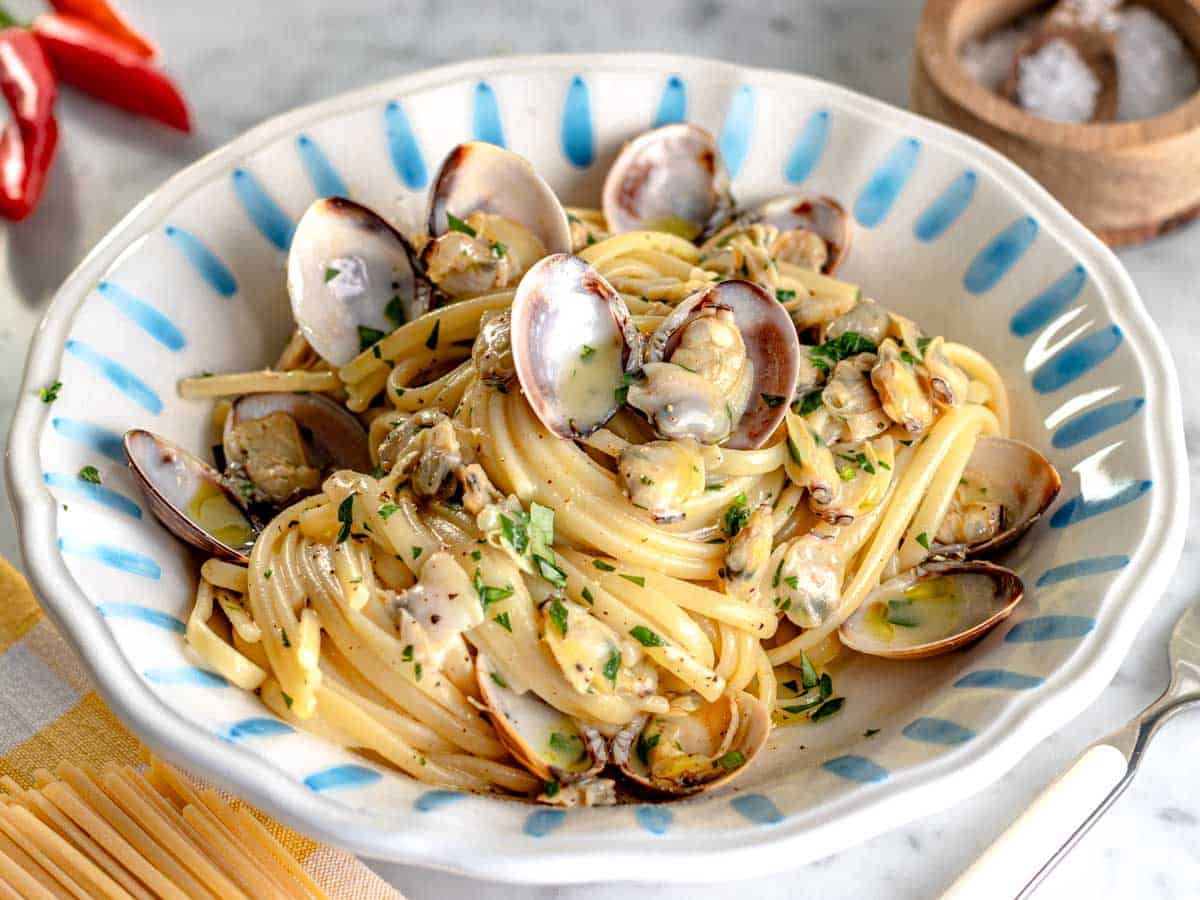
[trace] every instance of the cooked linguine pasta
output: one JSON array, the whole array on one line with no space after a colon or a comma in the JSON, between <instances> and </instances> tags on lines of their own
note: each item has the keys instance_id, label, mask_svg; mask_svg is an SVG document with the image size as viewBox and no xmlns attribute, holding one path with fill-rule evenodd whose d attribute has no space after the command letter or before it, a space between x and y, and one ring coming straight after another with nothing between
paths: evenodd
<instances>
[{"instance_id":1,"label":"cooked linguine pasta","mask_svg":"<svg viewBox=\"0 0 1200 900\"><path fill-rule=\"evenodd\" d=\"M735 214L711 138L694 126L668 126L631 142L608 177L604 210L563 208L522 159L488 145L466 144L451 153L432 192L428 230L407 241L366 209L342 200L318 201L300 224L289 264L289 291L299 327L274 370L185 380L184 396L220 398L215 415L226 459L183 500L157 492L155 509L175 531L216 554L203 564L186 639L208 666L260 698L278 717L340 745L369 752L422 782L570 805L611 803L627 789L674 797L717 786L747 768L773 726L815 726L842 708L828 666L849 651L900 657L942 652L967 642L1009 612L1022 591L1016 575L973 558L1013 540L1050 502L1058 477L1034 450L1009 439L1005 386L987 358L880 306L834 273L849 250L848 221L831 199L793 197ZM156 478L130 442L130 458L153 492ZM183 452L156 438L159 455L179 467ZM338 449L358 428L359 456Z\"/></svg>"}]
</instances>

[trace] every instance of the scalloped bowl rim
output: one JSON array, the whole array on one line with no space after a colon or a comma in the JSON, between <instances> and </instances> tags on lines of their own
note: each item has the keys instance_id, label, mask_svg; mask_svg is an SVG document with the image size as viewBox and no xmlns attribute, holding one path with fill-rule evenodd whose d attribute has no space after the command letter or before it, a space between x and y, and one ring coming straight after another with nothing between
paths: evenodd
<instances>
[{"instance_id":1,"label":"scalloped bowl rim","mask_svg":"<svg viewBox=\"0 0 1200 900\"><path fill-rule=\"evenodd\" d=\"M1188 508L1188 480L1178 380L1166 345L1118 258L1026 173L979 141L885 103L805 75L671 54L613 53L534 55L470 61L417 72L324 100L270 119L183 169L133 208L88 255L56 293L34 337L8 446L7 470L27 571L48 615L76 647L89 647L82 659L103 698L152 750L232 791L297 830L364 855L497 880L527 883L571 883L613 880L613 872L627 872L631 878L693 882L728 880L731 872L762 874L799 866L956 803L1000 778L1043 738L1091 704L1114 675L1157 596L1163 592L1182 551ZM554 69L585 73L614 66L685 74L700 67L723 72L734 83L750 74L760 82L807 83L845 107L966 155L979 170L1023 200L1051 233L1084 263L1146 374L1146 416L1153 422L1147 452L1158 489L1150 493L1150 525L1139 552L1106 591L1106 598L1123 591L1128 601L1100 622L1087 650L1073 657L1060 690L1005 710L999 727L979 736L970 754L949 753L894 774L883 796L852 793L830 804L828 820L813 828L784 822L764 829L621 842L622 846L546 843L533 850L516 835L461 833L450 843L428 828L381 831L368 816L325 801L240 747L233 746L180 716L155 696L128 663L99 613L71 578L55 547L54 501L41 480L36 450L46 409L32 389L54 377L72 318L96 279L175 202L255 150L324 117L454 81L499 72Z\"/></svg>"}]
</instances>

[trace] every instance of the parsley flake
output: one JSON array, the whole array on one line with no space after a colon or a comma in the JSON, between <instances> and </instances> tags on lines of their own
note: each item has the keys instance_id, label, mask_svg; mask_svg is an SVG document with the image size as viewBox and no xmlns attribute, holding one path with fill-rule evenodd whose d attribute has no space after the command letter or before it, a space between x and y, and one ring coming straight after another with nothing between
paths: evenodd
<instances>
[{"instance_id":1,"label":"parsley flake","mask_svg":"<svg viewBox=\"0 0 1200 900\"><path fill-rule=\"evenodd\" d=\"M644 647L660 647L664 646L663 640L654 632L645 626L639 625L633 628L629 633L633 637Z\"/></svg>"},{"instance_id":2,"label":"parsley flake","mask_svg":"<svg viewBox=\"0 0 1200 900\"><path fill-rule=\"evenodd\" d=\"M97 468L92 465L88 465L81 468L78 473L78 478L83 481L96 485L101 485L101 477Z\"/></svg>"},{"instance_id":3,"label":"parsley flake","mask_svg":"<svg viewBox=\"0 0 1200 900\"><path fill-rule=\"evenodd\" d=\"M355 496L355 492L351 492L340 502L337 512L337 517L340 524L340 528L337 537L337 543L341 544L349 537L353 522L353 501Z\"/></svg>"},{"instance_id":4,"label":"parsley flake","mask_svg":"<svg viewBox=\"0 0 1200 900\"><path fill-rule=\"evenodd\" d=\"M477 231L463 220L450 213L447 213L448 230L463 233L473 238L478 236Z\"/></svg>"},{"instance_id":5,"label":"parsley flake","mask_svg":"<svg viewBox=\"0 0 1200 900\"><path fill-rule=\"evenodd\" d=\"M43 403L49 404L57 400L63 385L60 380L56 380L51 384L38 390L38 396Z\"/></svg>"}]
</instances>

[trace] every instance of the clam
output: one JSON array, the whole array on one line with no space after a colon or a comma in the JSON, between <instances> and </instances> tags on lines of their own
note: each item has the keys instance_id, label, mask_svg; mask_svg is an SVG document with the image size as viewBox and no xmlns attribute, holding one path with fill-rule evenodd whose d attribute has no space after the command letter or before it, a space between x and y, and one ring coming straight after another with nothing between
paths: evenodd
<instances>
[{"instance_id":1,"label":"clam","mask_svg":"<svg viewBox=\"0 0 1200 900\"><path fill-rule=\"evenodd\" d=\"M650 340L647 371L653 363L671 362L685 370L673 375L681 384L676 396L654 397L653 386L634 385L629 389L630 402L649 414L664 410L681 423L669 437L682 437L691 433L684 420L694 419L707 428L707 416L735 414L722 444L733 449L753 449L761 446L775 433L794 394L799 375L800 347L796 332L784 307L755 283L731 279L714 285L681 302L656 330ZM728 381L729 357L736 355L736 344L726 343L712 325L704 343L692 339L693 328L714 321L731 320L743 349L746 378L727 391L715 408L708 395ZM666 424L665 417L658 415L654 419L661 432ZM645 394L645 402L635 402Z\"/></svg>"},{"instance_id":2,"label":"clam","mask_svg":"<svg viewBox=\"0 0 1200 900\"><path fill-rule=\"evenodd\" d=\"M599 733L546 703L529 690L518 694L484 653L479 652L475 660L476 677L483 705L500 740L519 763L543 781L576 782L596 775L608 761L607 745Z\"/></svg>"},{"instance_id":3,"label":"clam","mask_svg":"<svg viewBox=\"0 0 1200 900\"><path fill-rule=\"evenodd\" d=\"M1061 479L1053 465L1038 451L1026 444L1009 438L992 436L979 438L967 463L959 486L930 549L937 554L959 554L976 557L993 554L1009 546L1036 522L1053 501L1061 488Z\"/></svg>"},{"instance_id":4,"label":"clam","mask_svg":"<svg viewBox=\"0 0 1200 900\"><path fill-rule=\"evenodd\" d=\"M841 625L838 633L843 644L865 654L896 659L922 658L949 652L973 642L1013 612L1023 595L1024 587L1017 575L1002 567L984 562L939 562L918 567L884 582L870 594L852 616Z\"/></svg>"},{"instance_id":5,"label":"clam","mask_svg":"<svg viewBox=\"0 0 1200 900\"><path fill-rule=\"evenodd\" d=\"M713 136L703 129L691 124L670 124L644 133L625 145L607 174L602 193L602 207L609 228L613 233L640 230L667 231L689 240L696 240L724 225L733 207L728 175Z\"/></svg>"},{"instance_id":6,"label":"clam","mask_svg":"<svg viewBox=\"0 0 1200 900\"><path fill-rule=\"evenodd\" d=\"M571 252L572 245L570 227L566 213L554 192L525 159L516 153L486 142L466 142L452 149L443 162L431 190L427 214L427 228L430 236L437 239L451 228L451 216L464 221L478 212L526 230L540 245L541 255ZM494 239L506 242L514 248L521 240L507 240L511 235L496 234ZM525 260L526 269L537 259Z\"/></svg>"},{"instance_id":7,"label":"clam","mask_svg":"<svg viewBox=\"0 0 1200 900\"><path fill-rule=\"evenodd\" d=\"M770 730L769 712L761 702L748 693L724 694L713 703L704 703L691 695L676 699L669 713L652 716L637 731L635 740L628 732L620 734L612 746L614 760L627 777L639 784L662 793L681 796L713 789L729 781L749 765L765 743Z\"/></svg>"},{"instance_id":8,"label":"clam","mask_svg":"<svg viewBox=\"0 0 1200 900\"><path fill-rule=\"evenodd\" d=\"M554 254L535 264L521 281L511 307L511 355L521 387L534 413L550 431L562 438L586 437L605 423L619 408L627 374L636 371L641 362L641 339L618 292L582 259L568 254Z\"/></svg>"},{"instance_id":9,"label":"clam","mask_svg":"<svg viewBox=\"0 0 1200 900\"><path fill-rule=\"evenodd\" d=\"M827 274L833 274L843 264L849 253L852 233L849 216L839 202L826 196L788 195L769 201L756 208L739 214L737 218L739 225L761 224L773 226L780 232L773 254L785 261L797 264ZM805 239L804 235L812 235L820 239L821 247Z\"/></svg>"},{"instance_id":10,"label":"clam","mask_svg":"<svg viewBox=\"0 0 1200 900\"><path fill-rule=\"evenodd\" d=\"M238 499L226 486L220 474L201 459L161 437L139 428L126 432L123 443L126 456L135 480L141 489L152 512L170 532L185 542L210 554L245 564L258 530L240 509Z\"/></svg>"},{"instance_id":11,"label":"clam","mask_svg":"<svg viewBox=\"0 0 1200 900\"><path fill-rule=\"evenodd\" d=\"M323 359L335 366L344 365L388 332L428 310L433 292L419 269L412 246L397 230L368 208L339 196L315 200L298 223L287 259L287 286L294 320L309 344Z\"/></svg>"},{"instance_id":12,"label":"clam","mask_svg":"<svg viewBox=\"0 0 1200 900\"><path fill-rule=\"evenodd\" d=\"M299 495L317 491L323 476L336 469L350 469L362 472L372 469L366 432L359 421L341 405L323 395L280 392L244 395L234 402L224 424L223 447L227 463L227 476L245 485L244 499L280 506Z\"/></svg>"}]
</instances>

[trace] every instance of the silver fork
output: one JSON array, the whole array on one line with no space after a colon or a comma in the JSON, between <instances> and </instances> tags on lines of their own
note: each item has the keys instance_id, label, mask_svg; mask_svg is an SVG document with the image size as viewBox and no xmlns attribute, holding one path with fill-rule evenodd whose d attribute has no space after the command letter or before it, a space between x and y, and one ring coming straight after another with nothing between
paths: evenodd
<instances>
[{"instance_id":1,"label":"silver fork","mask_svg":"<svg viewBox=\"0 0 1200 900\"><path fill-rule=\"evenodd\" d=\"M943 894L942 900L1026 899L1129 786L1151 740L1168 718L1200 701L1200 602L1184 612L1177 623L1168 646L1172 681L1162 695L1123 727L1089 746L1063 775L1054 781ZM1047 860L1047 850L1057 848Z\"/></svg>"}]
</instances>

